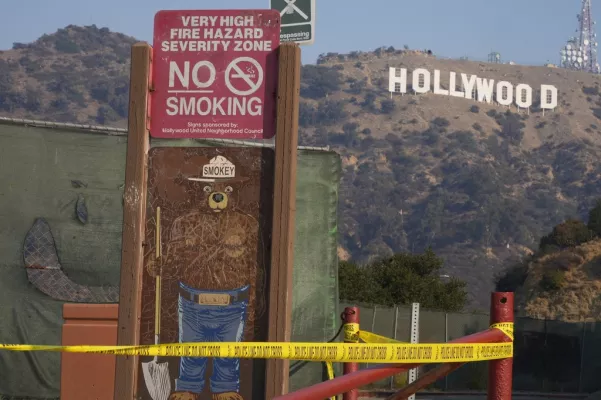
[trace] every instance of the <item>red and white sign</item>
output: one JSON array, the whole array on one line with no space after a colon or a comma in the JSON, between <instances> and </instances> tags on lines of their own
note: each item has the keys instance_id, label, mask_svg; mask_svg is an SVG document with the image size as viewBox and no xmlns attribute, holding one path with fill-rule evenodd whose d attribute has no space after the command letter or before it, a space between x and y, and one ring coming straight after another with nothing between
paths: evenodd
<instances>
[{"instance_id":1,"label":"red and white sign","mask_svg":"<svg viewBox=\"0 0 601 400\"><path fill-rule=\"evenodd\" d=\"M275 135L275 105L277 85L278 63L277 51L280 37L280 13L276 10L190 10L186 11L159 11L155 16L153 52L153 82L154 90L151 94L150 134L154 137L167 138L203 138L268 139Z\"/></svg>"}]
</instances>

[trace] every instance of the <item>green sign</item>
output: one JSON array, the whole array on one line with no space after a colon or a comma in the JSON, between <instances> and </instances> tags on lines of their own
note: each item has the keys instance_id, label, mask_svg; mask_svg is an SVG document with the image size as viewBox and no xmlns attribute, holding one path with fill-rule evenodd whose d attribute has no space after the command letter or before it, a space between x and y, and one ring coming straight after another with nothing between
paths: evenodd
<instances>
[{"instance_id":1,"label":"green sign","mask_svg":"<svg viewBox=\"0 0 601 400\"><path fill-rule=\"evenodd\" d=\"M315 0L270 0L270 8L279 11L281 16L281 27L280 42L295 42L301 44L311 44L314 42L315 20Z\"/></svg>"}]
</instances>

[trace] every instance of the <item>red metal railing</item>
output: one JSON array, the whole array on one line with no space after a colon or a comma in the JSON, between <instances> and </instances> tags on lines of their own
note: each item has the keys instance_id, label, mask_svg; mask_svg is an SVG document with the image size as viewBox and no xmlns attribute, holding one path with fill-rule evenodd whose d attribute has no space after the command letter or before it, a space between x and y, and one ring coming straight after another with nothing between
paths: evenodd
<instances>
[{"instance_id":1,"label":"red metal railing","mask_svg":"<svg viewBox=\"0 0 601 400\"><path fill-rule=\"evenodd\" d=\"M316 400L325 399L343 393L355 393L358 388L419 366L422 364L383 364L357 371L351 372L340 377L289 393L278 397L273 400ZM511 400L513 358L489 361L489 373L488 400ZM439 367L426 373L417 380L390 397L390 399L404 399L463 365L462 363L443 364ZM514 322L513 311L513 293L505 292L496 292L491 295L490 323ZM448 343L496 343L510 341L506 334L496 328L487 330L454 340ZM345 399L356 400L357 397L347 397ZM356 318L353 322L358 323L358 312Z\"/></svg>"}]
</instances>

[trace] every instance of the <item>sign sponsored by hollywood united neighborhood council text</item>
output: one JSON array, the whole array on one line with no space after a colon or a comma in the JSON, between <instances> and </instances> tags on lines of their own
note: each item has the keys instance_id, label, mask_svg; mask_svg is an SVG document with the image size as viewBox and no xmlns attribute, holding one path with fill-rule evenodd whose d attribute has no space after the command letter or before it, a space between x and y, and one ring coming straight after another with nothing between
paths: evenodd
<instances>
[{"instance_id":1,"label":"sign sponsored by hollywood united neighborhood council text","mask_svg":"<svg viewBox=\"0 0 601 400\"><path fill-rule=\"evenodd\" d=\"M280 42L294 42L303 45L308 45L314 43L315 27L315 0L270 0L270 8L274 9L280 12L281 18L281 27Z\"/></svg>"},{"instance_id":2,"label":"sign sponsored by hollywood united neighborhood council text","mask_svg":"<svg viewBox=\"0 0 601 400\"><path fill-rule=\"evenodd\" d=\"M279 45L280 15L276 10L202 10L172 11L158 11L155 17L153 49L153 68L152 77L154 90L151 94L150 134L154 137L167 138L202 138L267 139L275 135L275 108L278 68L277 50Z\"/></svg>"}]
</instances>

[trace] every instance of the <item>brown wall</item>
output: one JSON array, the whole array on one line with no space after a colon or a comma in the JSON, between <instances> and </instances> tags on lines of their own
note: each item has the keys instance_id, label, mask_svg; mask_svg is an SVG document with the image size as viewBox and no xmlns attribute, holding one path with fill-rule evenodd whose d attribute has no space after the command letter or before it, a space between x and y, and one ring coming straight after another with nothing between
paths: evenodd
<instances>
[{"instance_id":1,"label":"brown wall","mask_svg":"<svg viewBox=\"0 0 601 400\"><path fill-rule=\"evenodd\" d=\"M112 400L114 392L115 356L67 353L62 353L61 364L61 400ZM63 309L64 324L62 330L62 345L117 345L118 304L64 304Z\"/></svg>"}]
</instances>

